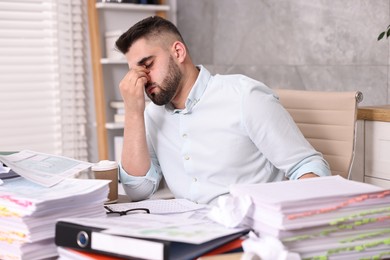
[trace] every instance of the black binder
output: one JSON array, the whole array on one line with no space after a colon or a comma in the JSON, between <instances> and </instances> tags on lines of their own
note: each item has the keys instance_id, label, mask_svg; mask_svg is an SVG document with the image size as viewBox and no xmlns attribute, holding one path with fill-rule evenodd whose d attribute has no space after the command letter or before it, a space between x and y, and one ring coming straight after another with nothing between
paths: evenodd
<instances>
[{"instance_id":1,"label":"black binder","mask_svg":"<svg viewBox=\"0 0 390 260\"><path fill-rule=\"evenodd\" d=\"M103 233L103 229L62 221L56 222L55 237L55 242L57 246L66 247L84 251L132 259L151 259L172 260L193 259L201 256L208 252L240 237L247 233L248 230L242 231L226 236L222 237L200 244L194 244L161 240L140 238L128 236L123 236Z\"/></svg>"}]
</instances>

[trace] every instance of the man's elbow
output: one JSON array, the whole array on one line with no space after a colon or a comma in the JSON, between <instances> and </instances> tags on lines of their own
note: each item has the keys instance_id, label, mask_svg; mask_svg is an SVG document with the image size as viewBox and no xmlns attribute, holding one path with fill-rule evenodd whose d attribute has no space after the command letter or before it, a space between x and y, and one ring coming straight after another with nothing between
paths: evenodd
<instances>
[{"instance_id":1,"label":"man's elbow","mask_svg":"<svg viewBox=\"0 0 390 260\"><path fill-rule=\"evenodd\" d=\"M308 172L310 173L306 173L299 177L298 179L304 179L316 177L320 177L320 176L312 172Z\"/></svg>"}]
</instances>

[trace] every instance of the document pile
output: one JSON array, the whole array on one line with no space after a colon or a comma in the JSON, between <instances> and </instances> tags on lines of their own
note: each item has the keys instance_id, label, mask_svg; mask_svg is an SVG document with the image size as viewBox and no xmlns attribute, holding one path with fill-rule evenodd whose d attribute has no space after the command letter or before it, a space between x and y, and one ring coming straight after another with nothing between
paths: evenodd
<instances>
[{"instance_id":1,"label":"document pile","mask_svg":"<svg viewBox=\"0 0 390 260\"><path fill-rule=\"evenodd\" d=\"M347 180L339 176L330 176L328 177L314 178L295 181L286 181L273 183L244 185L234 185L231 189L231 194L235 196L250 196L253 202L251 211L246 217L246 222L262 237L272 237L281 242L287 252L298 253L302 259L381 259L390 256L390 191L373 185Z\"/></svg>"},{"instance_id":2,"label":"document pile","mask_svg":"<svg viewBox=\"0 0 390 260\"><path fill-rule=\"evenodd\" d=\"M8 155L0 155L0 161L6 165L19 175L35 183L48 187L52 186L67 178L76 176L81 172L91 167L92 163L85 162L66 157L48 154L28 150L24 150L17 153L12 153Z\"/></svg>"},{"instance_id":3,"label":"document pile","mask_svg":"<svg viewBox=\"0 0 390 260\"><path fill-rule=\"evenodd\" d=\"M85 253L98 253L113 256L122 257L122 259L138 259L163 260L170 259L181 260L196 259L201 256L221 247L231 242L239 240L242 236L249 232L247 228L228 228L204 218L199 219L188 212L181 214L158 214L132 213L120 217L98 218L70 218L60 219L56 225L56 237L55 242L59 247L60 259L69 259L71 251L66 249L82 251Z\"/></svg>"},{"instance_id":4,"label":"document pile","mask_svg":"<svg viewBox=\"0 0 390 260\"><path fill-rule=\"evenodd\" d=\"M106 215L103 205L108 193L108 181L104 180L99 180L60 178L54 178L56 184L50 185L43 185L21 176L28 172L24 169L22 174L18 170L27 165L19 162L28 162L27 157L20 161L14 161L11 165L18 164L15 175L7 178L3 178L0 187L0 259L44 259L58 256L56 246L54 242L55 230L55 224L58 218L67 217L102 217ZM58 170L64 166L53 156L48 162L46 159L46 167L51 163L58 162L51 165ZM6 161L9 157L5 158L1 157L1 161ZM43 155L38 155L34 159L42 158ZM44 160L39 160L41 167ZM35 164L30 160L29 165ZM49 175L47 180L51 179Z\"/></svg>"}]
</instances>

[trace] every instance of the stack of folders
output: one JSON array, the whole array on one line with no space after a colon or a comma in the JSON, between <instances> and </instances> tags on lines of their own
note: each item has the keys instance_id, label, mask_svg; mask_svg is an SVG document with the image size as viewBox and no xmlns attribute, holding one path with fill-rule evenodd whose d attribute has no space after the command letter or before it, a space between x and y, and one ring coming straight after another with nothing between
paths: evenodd
<instances>
[{"instance_id":1,"label":"stack of folders","mask_svg":"<svg viewBox=\"0 0 390 260\"><path fill-rule=\"evenodd\" d=\"M250 226L261 236L271 236L277 238L284 246L287 251L299 253L302 259L379 259L390 257L390 191L373 185L347 180L339 176L330 176L318 178L305 179L297 181L286 181L264 184L236 185L231 188L231 194L236 196L249 195L253 202L253 208L247 219Z\"/></svg>"},{"instance_id":2,"label":"stack of folders","mask_svg":"<svg viewBox=\"0 0 390 260\"><path fill-rule=\"evenodd\" d=\"M55 224L58 218L65 217L102 217L106 214L103 206L108 194L108 181L104 180L74 179L66 179L56 185L49 187L44 187L29 181L22 177L7 179L3 179L3 183L0 187L0 259L44 259L56 257L58 255L56 246L54 242L55 228Z\"/></svg>"}]
</instances>

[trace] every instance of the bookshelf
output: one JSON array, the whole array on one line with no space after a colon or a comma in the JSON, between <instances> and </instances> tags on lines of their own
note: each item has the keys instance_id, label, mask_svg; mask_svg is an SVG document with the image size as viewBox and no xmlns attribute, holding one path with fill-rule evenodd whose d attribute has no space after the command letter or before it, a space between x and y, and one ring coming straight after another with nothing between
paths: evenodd
<instances>
[{"instance_id":1,"label":"bookshelf","mask_svg":"<svg viewBox=\"0 0 390 260\"><path fill-rule=\"evenodd\" d=\"M115 110L109 107L109 102L115 100L121 100L120 93L118 87L120 81L127 71L127 64L124 58L120 54L111 52L113 48L113 43L108 43L109 34L118 33L118 36L132 25L142 19L152 15L158 15L171 20L176 24L176 0L160 0L158 5L142 4L120 3L110 3L102 1L88 0L88 19L91 47L91 59L93 79L96 120L96 128L99 160L115 160L115 137L123 136L123 123L114 122L114 118ZM117 38L114 34L113 39Z\"/></svg>"}]
</instances>

